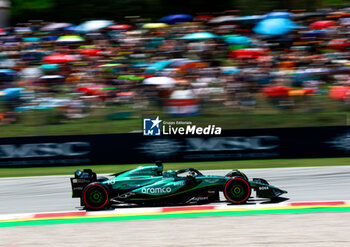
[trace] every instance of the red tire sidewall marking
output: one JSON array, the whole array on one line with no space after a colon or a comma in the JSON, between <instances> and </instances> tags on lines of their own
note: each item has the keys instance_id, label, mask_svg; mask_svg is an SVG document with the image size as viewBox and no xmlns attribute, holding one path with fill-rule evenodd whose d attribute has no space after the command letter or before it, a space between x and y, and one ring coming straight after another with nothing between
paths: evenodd
<instances>
[{"instance_id":1,"label":"red tire sidewall marking","mask_svg":"<svg viewBox=\"0 0 350 247\"><path fill-rule=\"evenodd\" d=\"M240 201L233 201L229 199L227 199L233 203L238 204L243 202L247 200L249 197L251 193L251 188L248 182L245 180L241 178L236 178L229 180L226 184L224 189L224 193L226 198L230 198L231 197L227 196L227 192L226 191L227 187L232 181L239 180L243 181L247 186L249 191L248 195L242 200Z\"/></svg>"},{"instance_id":2,"label":"red tire sidewall marking","mask_svg":"<svg viewBox=\"0 0 350 247\"><path fill-rule=\"evenodd\" d=\"M88 203L87 203L85 198L86 196L86 192L87 192L89 188L96 186L100 187L105 191L107 196L106 199L106 200L103 205L98 207L94 207L89 205L88 207L96 210L101 209L106 206L107 203L109 198L108 192L104 186L100 184L95 184L88 186L85 190L83 197L84 202L87 207Z\"/></svg>"}]
</instances>

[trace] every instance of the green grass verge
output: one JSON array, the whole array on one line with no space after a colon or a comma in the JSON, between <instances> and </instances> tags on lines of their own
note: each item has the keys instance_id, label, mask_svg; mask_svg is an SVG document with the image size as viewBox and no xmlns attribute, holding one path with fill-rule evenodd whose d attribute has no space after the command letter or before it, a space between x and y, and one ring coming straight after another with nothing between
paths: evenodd
<instances>
[{"instance_id":1,"label":"green grass verge","mask_svg":"<svg viewBox=\"0 0 350 247\"><path fill-rule=\"evenodd\" d=\"M321 159L284 159L262 160L229 161L196 162L180 163L166 163L164 166L164 170L173 169L175 170L189 167L193 167L199 170L231 169L269 168L298 167L327 166L345 166L350 165L350 158L323 158ZM105 165L83 166L48 167L26 168L0 168L0 177L10 177L33 176L62 175L70 175L77 169L90 168L98 174L103 174L114 173L134 168L140 165L138 164L129 164L127 165Z\"/></svg>"},{"instance_id":2,"label":"green grass verge","mask_svg":"<svg viewBox=\"0 0 350 247\"><path fill-rule=\"evenodd\" d=\"M180 213L148 214L144 215L122 216L94 217L76 217L68 219L59 219L35 220L14 221L6 222L0 222L0 228L5 227L32 226L37 225L55 225L60 224L83 223L102 222L123 221L140 220L163 219L185 218L202 217L234 216L243 215L257 215L280 214L312 213L335 212L350 212L350 207L323 207L321 208L297 208L265 210L258 210L230 211L226 211L200 212Z\"/></svg>"},{"instance_id":3,"label":"green grass verge","mask_svg":"<svg viewBox=\"0 0 350 247\"><path fill-rule=\"evenodd\" d=\"M167 121L174 121L179 120L190 121L195 125L204 127L210 124L227 129L242 129L298 127L329 126L334 126L347 125L348 114L350 107L340 102L331 101L325 96L315 96L315 102L307 101L302 103L297 103L293 109L278 109L270 105L266 99L258 98L258 107L249 109L242 109L237 106L228 106L218 103L206 103L202 106L201 115L197 116L181 117L172 117L164 114L162 108L154 105L149 105L141 110L134 105L124 105L110 106L100 109L92 109L86 118L67 120L61 116L62 113L57 110L37 111L30 111L20 113L18 122L13 124L4 124L0 125L0 137L42 136L51 135L74 135L97 134L124 133L142 130L142 118L160 116L161 119ZM131 112L133 117L121 120L108 120L107 116L119 112Z\"/></svg>"}]
</instances>

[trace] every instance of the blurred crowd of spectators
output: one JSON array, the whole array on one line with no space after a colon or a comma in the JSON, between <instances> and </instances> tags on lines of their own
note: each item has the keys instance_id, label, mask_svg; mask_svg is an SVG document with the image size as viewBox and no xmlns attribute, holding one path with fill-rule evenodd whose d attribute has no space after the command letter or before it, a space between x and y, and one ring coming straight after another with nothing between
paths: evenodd
<instances>
[{"instance_id":1,"label":"blurred crowd of spectators","mask_svg":"<svg viewBox=\"0 0 350 247\"><path fill-rule=\"evenodd\" d=\"M307 97L314 94L327 94L333 99L347 102L350 97L350 8L343 9L325 9L314 12L295 12L279 11L253 16L240 16L236 11L227 11L223 16L202 15L198 16L180 15L168 16L155 23L148 23L139 18L131 19L124 23L101 20L89 21L76 26L69 23L49 23L41 21L31 21L27 23L20 23L12 27L0 29L0 82L4 113L2 119L8 122L15 122L17 112L58 108L63 109L66 117L71 118L87 117L86 107L102 107L124 103L131 103L141 108L146 108L150 104L168 105L164 101L171 99L179 100L200 99L201 104L211 102L244 108L257 108L258 97L266 97L276 107L292 107L294 97ZM193 109L186 113L196 113ZM335 85L337 90L331 90Z\"/></svg>"}]
</instances>

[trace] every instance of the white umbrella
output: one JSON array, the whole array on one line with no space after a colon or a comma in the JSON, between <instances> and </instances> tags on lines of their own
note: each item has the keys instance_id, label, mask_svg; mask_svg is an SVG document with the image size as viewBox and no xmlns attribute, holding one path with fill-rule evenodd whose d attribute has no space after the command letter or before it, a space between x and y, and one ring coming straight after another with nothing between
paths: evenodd
<instances>
[{"instance_id":1,"label":"white umbrella","mask_svg":"<svg viewBox=\"0 0 350 247\"><path fill-rule=\"evenodd\" d=\"M81 32L88 32L95 31L100 29L105 28L114 24L114 22L113 21L105 20L90 20L92 21L87 21L81 24L77 27L77 30Z\"/></svg>"},{"instance_id":2,"label":"white umbrella","mask_svg":"<svg viewBox=\"0 0 350 247\"><path fill-rule=\"evenodd\" d=\"M193 90L176 90L171 94L170 99L192 99L199 98L194 94Z\"/></svg>"},{"instance_id":3,"label":"white umbrella","mask_svg":"<svg viewBox=\"0 0 350 247\"><path fill-rule=\"evenodd\" d=\"M47 80L62 79L64 78L64 76L58 75L57 75L44 75L46 76L42 76L38 79Z\"/></svg>"},{"instance_id":4,"label":"white umbrella","mask_svg":"<svg viewBox=\"0 0 350 247\"><path fill-rule=\"evenodd\" d=\"M47 98L47 99L43 101L44 102L39 105L44 108L49 108L64 107L68 105L71 101L70 99L60 98Z\"/></svg>"},{"instance_id":5,"label":"white umbrella","mask_svg":"<svg viewBox=\"0 0 350 247\"><path fill-rule=\"evenodd\" d=\"M42 76L42 71L38 68L32 68L28 67L30 68L25 68L21 70L21 76L26 79L31 79L39 77L41 74Z\"/></svg>"},{"instance_id":6,"label":"white umbrella","mask_svg":"<svg viewBox=\"0 0 350 247\"><path fill-rule=\"evenodd\" d=\"M31 28L29 27L15 27L15 29L14 29L16 33L28 33L32 32Z\"/></svg>"},{"instance_id":7,"label":"white umbrella","mask_svg":"<svg viewBox=\"0 0 350 247\"><path fill-rule=\"evenodd\" d=\"M213 19L208 22L208 23L213 24L219 24L223 23L232 22L236 20L238 18L234 16L230 16L230 15L228 16L220 16Z\"/></svg>"},{"instance_id":8,"label":"white umbrella","mask_svg":"<svg viewBox=\"0 0 350 247\"><path fill-rule=\"evenodd\" d=\"M350 25L350 19L348 16L347 18L343 18L339 19L341 24L344 25Z\"/></svg>"},{"instance_id":9,"label":"white umbrella","mask_svg":"<svg viewBox=\"0 0 350 247\"><path fill-rule=\"evenodd\" d=\"M145 85L153 85L158 86L162 88L173 87L176 83L177 82L173 79L169 77L152 77L144 80L142 84Z\"/></svg>"},{"instance_id":10,"label":"white umbrella","mask_svg":"<svg viewBox=\"0 0 350 247\"><path fill-rule=\"evenodd\" d=\"M50 31L58 29L66 28L67 27L72 26L72 24L68 23L53 23L49 24L41 28L40 30L45 31Z\"/></svg>"}]
</instances>

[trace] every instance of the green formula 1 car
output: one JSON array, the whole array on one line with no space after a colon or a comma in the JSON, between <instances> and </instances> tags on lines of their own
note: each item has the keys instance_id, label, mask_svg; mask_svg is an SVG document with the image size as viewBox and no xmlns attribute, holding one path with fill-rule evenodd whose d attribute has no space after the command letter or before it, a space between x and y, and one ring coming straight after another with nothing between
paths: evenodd
<instances>
[{"instance_id":1,"label":"green formula 1 car","mask_svg":"<svg viewBox=\"0 0 350 247\"><path fill-rule=\"evenodd\" d=\"M256 190L256 197L263 198L275 198L287 192L271 185L266 180L259 178L254 178L250 181L245 174L237 170L233 170L224 176L206 176L194 168L189 168L176 171L170 170L163 172L163 166L161 162L156 162L156 165L144 166L112 175L114 178L99 177L88 168L83 171L77 170L74 177L71 181L73 196L81 199L81 205L91 210L98 210L105 209L114 204L162 205L191 204L206 203L219 201L219 192L222 191L226 199L234 204L241 204L246 202L251 195L252 190Z\"/></svg>"}]
</instances>

